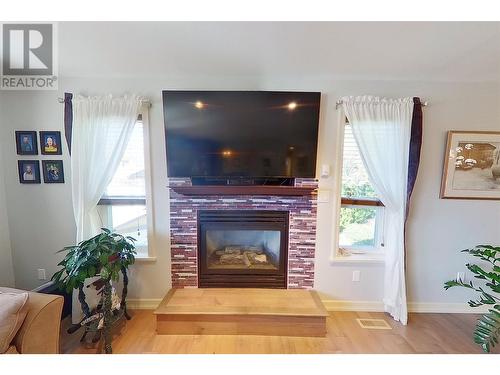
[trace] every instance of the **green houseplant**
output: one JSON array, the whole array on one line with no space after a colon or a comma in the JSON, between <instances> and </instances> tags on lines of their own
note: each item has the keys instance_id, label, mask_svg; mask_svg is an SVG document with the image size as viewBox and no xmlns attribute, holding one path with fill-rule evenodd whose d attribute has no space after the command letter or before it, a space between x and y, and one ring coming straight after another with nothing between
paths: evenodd
<instances>
[{"instance_id":1,"label":"green houseplant","mask_svg":"<svg viewBox=\"0 0 500 375\"><path fill-rule=\"evenodd\" d=\"M474 264L466 264L467 269L474 274L474 278L484 281L482 286L475 285L472 280L468 283L462 280L453 280L447 281L444 285L445 290L458 286L474 290L480 294L479 300L471 300L467 303L472 307L477 307L485 305L489 305L488 313L484 314L477 322L474 333L474 339L475 343L479 344L485 352L490 352L493 347L497 344L500 336L500 292L500 247L496 247L488 245L479 245L474 248L461 250L487 263L484 267Z\"/></svg>"},{"instance_id":2,"label":"green houseplant","mask_svg":"<svg viewBox=\"0 0 500 375\"><path fill-rule=\"evenodd\" d=\"M70 292L74 289L79 289L78 297L84 316L83 322L89 320L90 316L102 317L106 353L111 353L111 327L115 320L112 309L112 281L118 281L121 272L123 278L124 286L121 299L120 311L126 318L130 319L126 310L126 299L128 279L127 274L128 267L134 263L136 253L134 244L135 239L131 237L125 237L102 227L101 233L74 246L68 246L58 252L68 252L58 266L63 267L53 275L52 279L62 288ZM84 285L85 279L98 277L93 284L101 295L101 299L96 309L91 311L85 300ZM100 329L97 329L97 321L93 326L97 337L96 341L100 340ZM81 325L77 325L69 330L76 331ZM83 339L91 325L87 324Z\"/></svg>"}]
</instances>

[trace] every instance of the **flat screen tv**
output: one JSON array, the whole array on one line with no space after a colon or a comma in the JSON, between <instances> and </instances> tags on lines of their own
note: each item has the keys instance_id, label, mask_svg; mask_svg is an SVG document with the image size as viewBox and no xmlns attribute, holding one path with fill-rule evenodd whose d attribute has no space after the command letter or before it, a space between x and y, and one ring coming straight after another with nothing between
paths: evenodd
<instances>
[{"instance_id":1,"label":"flat screen tv","mask_svg":"<svg viewBox=\"0 0 500 375\"><path fill-rule=\"evenodd\" d=\"M315 177L320 103L320 92L233 91L163 91L163 99L168 177Z\"/></svg>"}]
</instances>

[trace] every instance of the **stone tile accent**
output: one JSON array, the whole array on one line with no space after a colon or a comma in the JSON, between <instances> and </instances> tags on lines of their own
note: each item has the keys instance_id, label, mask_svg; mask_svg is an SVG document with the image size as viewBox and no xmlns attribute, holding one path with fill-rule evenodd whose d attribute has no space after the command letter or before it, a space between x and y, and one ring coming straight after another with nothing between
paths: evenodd
<instances>
[{"instance_id":1,"label":"stone tile accent","mask_svg":"<svg viewBox=\"0 0 500 375\"><path fill-rule=\"evenodd\" d=\"M314 266L316 235L317 205L317 197L315 193L309 196L254 196L250 195L240 196L185 196L177 193L170 189L170 224L171 248L172 286L177 288L192 287L197 287L198 283L197 266L197 210L280 210L289 211L288 281L288 288L313 288L314 278ZM169 178L169 186L191 186L191 180L182 178ZM296 179L295 186L317 186L317 181L313 179Z\"/></svg>"}]
</instances>

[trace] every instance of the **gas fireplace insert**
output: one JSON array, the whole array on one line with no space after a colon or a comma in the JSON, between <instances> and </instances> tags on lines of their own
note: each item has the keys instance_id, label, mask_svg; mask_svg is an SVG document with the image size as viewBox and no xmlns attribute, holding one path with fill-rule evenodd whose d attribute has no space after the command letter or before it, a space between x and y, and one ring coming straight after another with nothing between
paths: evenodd
<instances>
[{"instance_id":1,"label":"gas fireplace insert","mask_svg":"<svg viewBox=\"0 0 500 375\"><path fill-rule=\"evenodd\" d=\"M199 287L250 287L273 288L286 288L288 248L288 211L225 210L221 211L204 210L198 212L198 255Z\"/></svg>"}]
</instances>

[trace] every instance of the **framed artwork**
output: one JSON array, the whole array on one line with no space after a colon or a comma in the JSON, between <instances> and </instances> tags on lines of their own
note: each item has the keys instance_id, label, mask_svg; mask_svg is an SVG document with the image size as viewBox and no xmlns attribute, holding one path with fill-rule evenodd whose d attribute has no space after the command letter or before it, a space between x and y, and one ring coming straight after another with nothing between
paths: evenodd
<instances>
[{"instance_id":1,"label":"framed artwork","mask_svg":"<svg viewBox=\"0 0 500 375\"><path fill-rule=\"evenodd\" d=\"M36 131L15 131L16 147L18 155L38 155L38 149L37 136Z\"/></svg>"},{"instance_id":2,"label":"framed artwork","mask_svg":"<svg viewBox=\"0 0 500 375\"><path fill-rule=\"evenodd\" d=\"M449 131L447 141L444 168L442 179L440 198L467 199L481 199L500 200L500 132L488 131Z\"/></svg>"},{"instance_id":3,"label":"framed artwork","mask_svg":"<svg viewBox=\"0 0 500 375\"><path fill-rule=\"evenodd\" d=\"M37 160L18 160L18 169L19 179L20 183L25 184L41 184L39 161Z\"/></svg>"},{"instance_id":4,"label":"framed artwork","mask_svg":"<svg viewBox=\"0 0 500 375\"><path fill-rule=\"evenodd\" d=\"M62 151L61 132L59 131L40 131L40 142L41 154L46 155L62 155Z\"/></svg>"},{"instance_id":5,"label":"framed artwork","mask_svg":"<svg viewBox=\"0 0 500 375\"><path fill-rule=\"evenodd\" d=\"M63 160L42 160L42 167L43 173L44 183L64 183L64 179Z\"/></svg>"}]
</instances>

